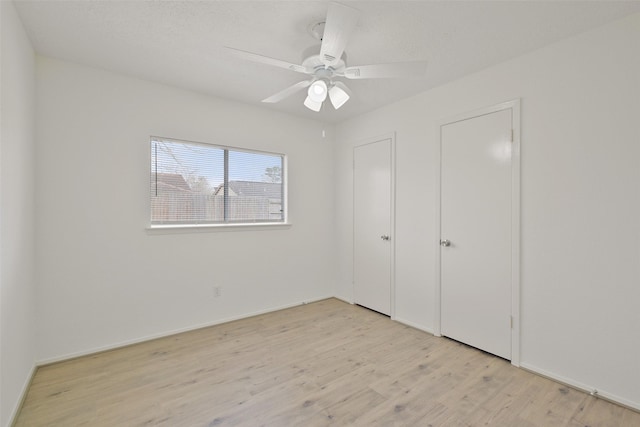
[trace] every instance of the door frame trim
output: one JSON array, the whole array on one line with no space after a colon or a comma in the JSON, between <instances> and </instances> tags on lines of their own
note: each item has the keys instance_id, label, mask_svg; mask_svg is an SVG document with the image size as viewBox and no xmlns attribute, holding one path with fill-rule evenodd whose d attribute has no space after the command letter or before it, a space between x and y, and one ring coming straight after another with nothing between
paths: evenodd
<instances>
[{"instance_id":1,"label":"door frame trim","mask_svg":"<svg viewBox=\"0 0 640 427\"><path fill-rule=\"evenodd\" d=\"M520 114L521 100L518 98L510 101L460 114L437 122L437 140L435 157L436 161L435 176L435 235L438 239L434 242L435 248L435 260L434 335L441 336L441 249L440 245L441 235L441 210L442 126L505 110L511 109L513 134L511 172L511 314L512 318L511 341L511 363L515 366L520 366L520 238L521 231L520 220L520 195L521 131Z\"/></svg>"},{"instance_id":2,"label":"door frame trim","mask_svg":"<svg viewBox=\"0 0 640 427\"><path fill-rule=\"evenodd\" d=\"M390 231L391 237L390 242L391 246L390 251L390 317L392 320L396 320L395 285L395 279L396 275L395 270L396 262L395 258L396 250L396 223L395 219L396 205L396 137L395 132L391 132L377 136L366 138L359 141L352 147L352 203L355 203L355 180L355 175L354 171L355 165L355 152L356 148L386 140L391 140L390 167L391 167L390 198ZM352 205L352 302L355 303L355 210Z\"/></svg>"}]
</instances>

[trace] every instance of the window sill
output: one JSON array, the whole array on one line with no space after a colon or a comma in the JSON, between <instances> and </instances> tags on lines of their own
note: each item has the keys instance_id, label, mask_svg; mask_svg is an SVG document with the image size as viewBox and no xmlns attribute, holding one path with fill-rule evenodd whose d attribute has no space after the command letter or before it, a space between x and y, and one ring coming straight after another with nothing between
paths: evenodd
<instances>
[{"instance_id":1,"label":"window sill","mask_svg":"<svg viewBox=\"0 0 640 427\"><path fill-rule=\"evenodd\" d=\"M146 232L151 235L160 234L173 234L192 233L209 232L232 231L258 231L267 230L288 229L292 227L292 223L251 223L249 224L200 224L178 225L151 225L146 228Z\"/></svg>"}]
</instances>

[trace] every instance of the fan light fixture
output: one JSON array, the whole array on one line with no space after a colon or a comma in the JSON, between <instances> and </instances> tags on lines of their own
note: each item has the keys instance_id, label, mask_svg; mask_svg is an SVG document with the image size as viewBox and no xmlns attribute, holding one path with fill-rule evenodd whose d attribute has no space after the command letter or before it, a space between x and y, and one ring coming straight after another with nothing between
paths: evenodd
<instances>
[{"instance_id":1,"label":"fan light fixture","mask_svg":"<svg viewBox=\"0 0 640 427\"><path fill-rule=\"evenodd\" d=\"M322 80L318 80L311 84L308 90L308 95L313 101L318 102L322 102L326 99L327 95L327 84Z\"/></svg>"},{"instance_id":2,"label":"fan light fixture","mask_svg":"<svg viewBox=\"0 0 640 427\"><path fill-rule=\"evenodd\" d=\"M336 82L329 91L329 97L333 106L336 110L346 103L350 98L350 92L346 86L340 82Z\"/></svg>"},{"instance_id":3,"label":"fan light fixture","mask_svg":"<svg viewBox=\"0 0 640 427\"><path fill-rule=\"evenodd\" d=\"M307 96L304 102L304 105L311 110L317 112L319 112L322 106L322 102L317 102L313 100L312 100L310 96Z\"/></svg>"},{"instance_id":4,"label":"fan light fixture","mask_svg":"<svg viewBox=\"0 0 640 427\"><path fill-rule=\"evenodd\" d=\"M320 111L323 103L326 99L328 94L333 107L337 110L350 99L351 93L349 89L341 82L330 83L328 87L327 83L323 80L317 80L308 87L308 95L305 100L304 105L311 110L316 112Z\"/></svg>"},{"instance_id":5,"label":"fan light fixture","mask_svg":"<svg viewBox=\"0 0 640 427\"><path fill-rule=\"evenodd\" d=\"M304 103L305 106L310 109L317 112L321 109L322 104L327 97L328 89L327 84L322 80L316 80L309 86L308 91L308 95Z\"/></svg>"}]
</instances>

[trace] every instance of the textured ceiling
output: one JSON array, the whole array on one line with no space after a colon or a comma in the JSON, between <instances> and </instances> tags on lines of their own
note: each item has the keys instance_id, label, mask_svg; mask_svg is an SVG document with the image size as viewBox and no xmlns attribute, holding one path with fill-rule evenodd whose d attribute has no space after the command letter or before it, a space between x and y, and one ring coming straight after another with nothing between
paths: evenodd
<instances>
[{"instance_id":1,"label":"textured ceiling","mask_svg":"<svg viewBox=\"0 0 640 427\"><path fill-rule=\"evenodd\" d=\"M346 82L353 92L353 98L337 112L328 102L318 114L303 107L304 91L276 104L261 104L261 100L307 77L289 70L244 61L229 55L224 45L300 64L305 49L319 43L306 32L309 25L324 20L328 5L326 1L90 1L32 1L18 0L16 7L36 50L41 54L131 75L141 78L328 122L337 122L393 102L630 14L640 12L640 1L341 1L361 11L359 22L346 48L348 65L358 65L419 60L427 60L429 64L424 78L405 80L400 79L352 80Z\"/></svg>"}]
</instances>

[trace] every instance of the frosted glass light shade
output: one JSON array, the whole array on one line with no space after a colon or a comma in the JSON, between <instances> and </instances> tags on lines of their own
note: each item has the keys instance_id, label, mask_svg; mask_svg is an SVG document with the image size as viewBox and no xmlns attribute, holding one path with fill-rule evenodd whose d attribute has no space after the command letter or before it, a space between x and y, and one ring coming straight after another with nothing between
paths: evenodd
<instances>
[{"instance_id":1,"label":"frosted glass light shade","mask_svg":"<svg viewBox=\"0 0 640 427\"><path fill-rule=\"evenodd\" d=\"M343 105L350 99L350 95L347 91L348 89L342 84L338 84L341 82L337 82L329 91L329 97L333 106L337 110Z\"/></svg>"},{"instance_id":2,"label":"frosted glass light shade","mask_svg":"<svg viewBox=\"0 0 640 427\"><path fill-rule=\"evenodd\" d=\"M309 86L308 93L308 97L315 102L319 102L321 103L326 99L328 90L327 85L323 80L317 80Z\"/></svg>"},{"instance_id":3,"label":"frosted glass light shade","mask_svg":"<svg viewBox=\"0 0 640 427\"><path fill-rule=\"evenodd\" d=\"M322 106L322 101L318 102L314 101L310 96L307 96L304 102L304 105L311 110L317 112L319 112Z\"/></svg>"}]
</instances>

